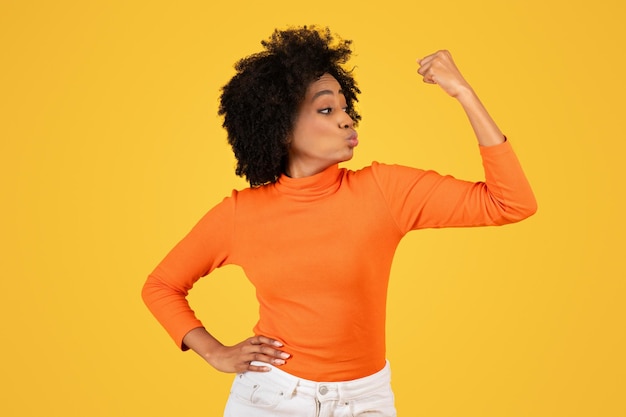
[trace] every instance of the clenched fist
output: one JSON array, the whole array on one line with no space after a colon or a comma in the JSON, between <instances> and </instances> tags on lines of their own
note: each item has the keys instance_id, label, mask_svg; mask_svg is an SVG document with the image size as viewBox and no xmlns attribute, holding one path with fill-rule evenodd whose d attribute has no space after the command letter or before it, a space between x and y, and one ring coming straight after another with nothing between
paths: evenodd
<instances>
[{"instance_id":1,"label":"clenched fist","mask_svg":"<svg viewBox=\"0 0 626 417\"><path fill-rule=\"evenodd\" d=\"M423 77L423 81L427 83L439 85L443 90L451 96L456 98L463 90L471 90L471 87L463 77L455 64L449 51L445 50L440 50L417 61L419 66L418 73Z\"/></svg>"}]
</instances>

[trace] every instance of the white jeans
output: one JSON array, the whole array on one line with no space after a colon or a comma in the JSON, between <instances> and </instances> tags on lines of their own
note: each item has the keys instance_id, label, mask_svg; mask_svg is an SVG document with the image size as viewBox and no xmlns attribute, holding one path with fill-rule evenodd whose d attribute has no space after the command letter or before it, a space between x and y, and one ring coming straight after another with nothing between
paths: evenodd
<instances>
[{"instance_id":1,"label":"white jeans","mask_svg":"<svg viewBox=\"0 0 626 417\"><path fill-rule=\"evenodd\" d=\"M372 375L354 380L342 382L318 382L302 379L287 373L275 367L269 372L247 372L236 375L225 410L224 417L355 417L363 415L369 417L396 417L394 398L390 383L390 367L388 361L382 370Z\"/></svg>"}]
</instances>

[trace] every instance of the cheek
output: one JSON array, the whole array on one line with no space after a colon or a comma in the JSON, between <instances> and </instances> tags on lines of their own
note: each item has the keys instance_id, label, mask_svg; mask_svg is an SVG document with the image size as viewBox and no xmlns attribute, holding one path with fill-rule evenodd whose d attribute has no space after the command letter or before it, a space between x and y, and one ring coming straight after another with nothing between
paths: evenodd
<instances>
[{"instance_id":1,"label":"cheek","mask_svg":"<svg viewBox=\"0 0 626 417\"><path fill-rule=\"evenodd\" d=\"M333 141L328 139L333 137L336 133L334 124L330 120L314 116L300 118L295 126L292 144L293 150L313 152L317 150L324 150L327 146L331 146Z\"/></svg>"},{"instance_id":2,"label":"cheek","mask_svg":"<svg viewBox=\"0 0 626 417\"><path fill-rule=\"evenodd\" d=\"M334 136L337 132L335 131L337 130L335 124L331 120L326 119L322 120L316 120L314 124L313 122L310 127L310 132L317 137L321 138Z\"/></svg>"}]
</instances>

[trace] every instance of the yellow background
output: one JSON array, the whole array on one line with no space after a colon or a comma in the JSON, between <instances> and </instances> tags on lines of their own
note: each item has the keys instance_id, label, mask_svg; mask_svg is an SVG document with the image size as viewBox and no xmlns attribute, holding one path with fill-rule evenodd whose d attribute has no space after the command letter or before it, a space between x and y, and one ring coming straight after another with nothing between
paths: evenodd
<instances>
[{"instance_id":1,"label":"yellow background","mask_svg":"<svg viewBox=\"0 0 626 417\"><path fill-rule=\"evenodd\" d=\"M139 291L147 274L208 208L245 183L234 176L234 162L216 111L220 87L231 77L235 60L256 50L275 27L317 23L354 40L356 75L363 92L359 108L364 117L359 129L361 143L348 167L357 168L376 160L429 168L474 181L483 178L474 138L459 106L435 86L423 84L416 73L415 59L446 47L514 145L537 195L540 211L526 222L501 228L420 231L409 234L397 251L389 293L388 344L399 416L626 416L624 198L625 7L623 0L383 2L212 1L182 2L0 1L0 138L2 276L0 281L1 363L0 416L221 416L232 376L218 373L192 353L180 353L141 303ZM190 300L207 327L227 344L247 337L256 316L253 292L239 269L231 266L199 282Z\"/></svg>"}]
</instances>

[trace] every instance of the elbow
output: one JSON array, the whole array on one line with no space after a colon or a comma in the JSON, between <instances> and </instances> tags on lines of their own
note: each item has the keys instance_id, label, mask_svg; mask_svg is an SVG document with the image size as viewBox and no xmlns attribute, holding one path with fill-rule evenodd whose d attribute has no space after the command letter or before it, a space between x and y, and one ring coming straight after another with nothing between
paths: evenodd
<instances>
[{"instance_id":1,"label":"elbow","mask_svg":"<svg viewBox=\"0 0 626 417\"><path fill-rule=\"evenodd\" d=\"M163 279L161 274L154 272L148 276L141 290L141 298L150 311L159 306L166 304L175 298L185 298L189 292L184 288L180 288L172 285Z\"/></svg>"},{"instance_id":2,"label":"elbow","mask_svg":"<svg viewBox=\"0 0 626 417\"><path fill-rule=\"evenodd\" d=\"M504 217L506 219L506 223L514 223L519 222L528 218L532 216L537 212L538 206L535 197L528 199L521 204L509 208L505 210Z\"/></svg>"},{"instance_id":3,"label":"elbow","mask_svg":"<svg viewBox=\"0 0 626 417\"><path fill-rule=\"evenodd\" d=\"M526 216L525 218L531 217L533 215L537 212L538 208L537 202L535 198L533 198L532 202L527 208Z\"/></svg>"},{"instance_id":4,"label":"elbow","mask_svg":"<svg viewBox=\"0 0 626 417\"><path fill-rule=\"evenodd\" d=\"M523 220L532 216L537 212L538 206L536 199L531 190L529 194L525 200L524 204L520 205L524 208L520 211L522 212L522 218L519 220Z\"/></svg>"},{"instance_id":5,"label":"elbow","mask_svg":"<svg viewBox=\"0 0 626 417\"><path fill-rule=\"evenodd\" d=\"M151 310L153 305L162 295L163 290L163 286L160 281L151 275L149 275L141 289L141 297L145 305Z\"/></svg>"},{"instance_id":6,"label":"elbow","mask_svg":"<svg viewBox=\"0 0 626 417\"><path fill-rule=\"evenodd\" d=\"M154 286L151 277L148 277L141 289L141 297L145 305L148 306L150 305L151 295L152 295L154 290Z\"/></svg>"}]
</instances>

